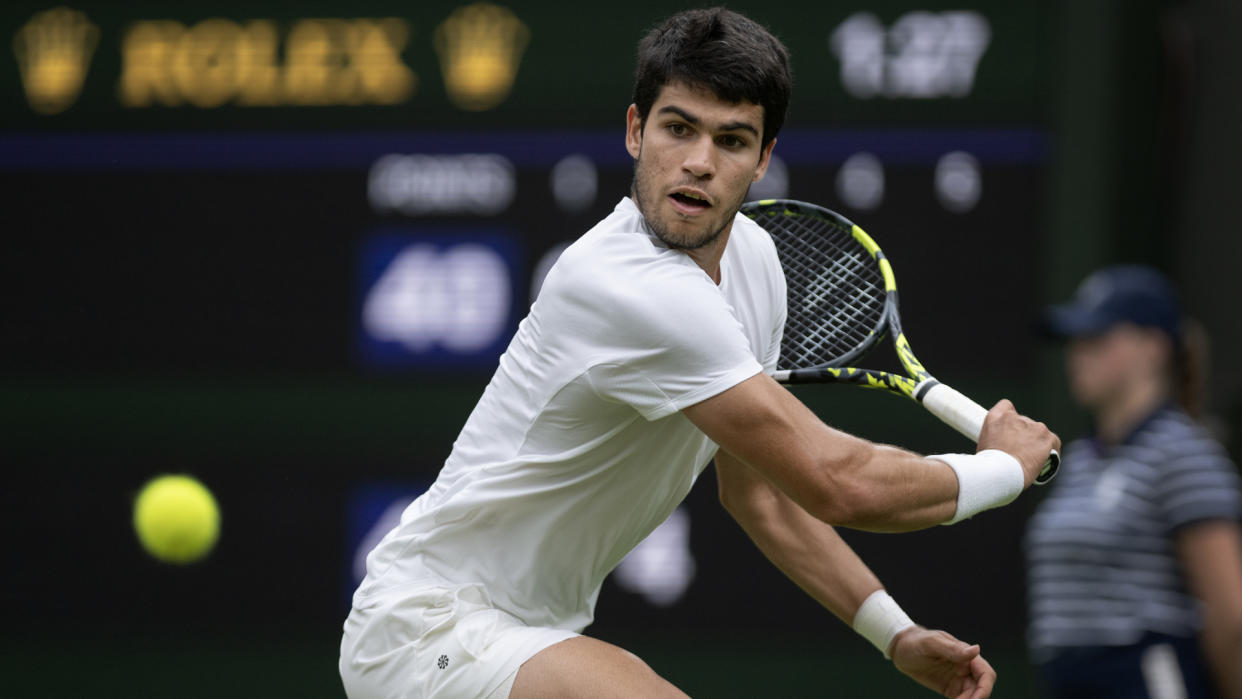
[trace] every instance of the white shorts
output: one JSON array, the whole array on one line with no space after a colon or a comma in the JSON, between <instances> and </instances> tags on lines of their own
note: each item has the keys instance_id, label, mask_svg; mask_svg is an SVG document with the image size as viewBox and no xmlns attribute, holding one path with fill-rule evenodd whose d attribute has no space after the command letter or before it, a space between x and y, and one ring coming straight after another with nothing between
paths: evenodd
<instances>
[{"instance_id":1,"label":"white shorts","mask_svg":"<svg viewBox=\"0 0 1242 699\"><path fill-rule=\"evenodd\" d=\"M484 588L479 584L450 585L433 581L392 589L356 600L344 626L339 667L347 696L351 699L447 699L488 698L505 699L520 666L540 651L556 643L580 635L568 630L528 626L515 617L493 607Z\"/></svg>"}]
</instances>

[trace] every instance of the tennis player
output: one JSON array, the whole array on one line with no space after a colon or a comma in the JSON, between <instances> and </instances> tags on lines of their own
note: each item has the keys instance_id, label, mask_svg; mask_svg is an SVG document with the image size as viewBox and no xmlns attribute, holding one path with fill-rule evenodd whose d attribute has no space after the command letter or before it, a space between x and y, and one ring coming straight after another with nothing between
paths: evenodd
<instances>
[{"instance_id":1,"label":"tennis player","mask_svg":"<svg viewBox=\"0 0 1242 699\"><path fill-rule=\"evenodd\" d=\"M737 213L749 186L764 175L791 93L788 53L781 43L749 18L721 9L680 12L654 29L640 43L633 103L628 109L625 145L637 164L630 197L565 251L546 279L431 489L406 509L399 523L372 552L344 628L339 669L349 697L649 698L686 696L636 657L616 646L580 634L591 623L602 580L672 512L714 457L722 502L773 564L920 683L949 697L988 697L996 675L975 646L913 624L832 526L900 532L954 522L1013 500L1033 479L1058 438L1002 401L989 412L977 453L924 457L834 431L764 372L775 368L785 314L785 283L771 238L757 225Z\"/></svg>"}]
</instances>

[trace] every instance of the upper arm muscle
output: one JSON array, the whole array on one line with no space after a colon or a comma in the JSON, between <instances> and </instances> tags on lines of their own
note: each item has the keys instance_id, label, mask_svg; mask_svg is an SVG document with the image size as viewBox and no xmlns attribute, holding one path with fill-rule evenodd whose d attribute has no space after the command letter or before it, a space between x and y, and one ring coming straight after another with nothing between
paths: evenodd
<instances>
[{"instance_id":1,"label":"upper arm muscle","mask_svg":"<svg viewBox=\"0 0 1242 699\"><path fill-rule=\"evenodd\" d=\"M833 495L845 495L846 466L866 460L868 443L828 427L788 391L766 375L759 374L718 395L685 409L684 414L722 449L759 472L808 511L822 515L826 500L845 501Z\"/></svg>"},{"instance_id":2,"label":"upper arm muscle","mask_svg":"<svg viewBox=\"0 0 1242 699\"><path fill-rule=\"evenodd\" d=\"M1242 530L1236 522L1225 520L1214 520L1184 527L1178 534L1177 546L1183 562L1191 589L1209 608L1212 614L1242 622Z\"/></svg>"}]
</instances>

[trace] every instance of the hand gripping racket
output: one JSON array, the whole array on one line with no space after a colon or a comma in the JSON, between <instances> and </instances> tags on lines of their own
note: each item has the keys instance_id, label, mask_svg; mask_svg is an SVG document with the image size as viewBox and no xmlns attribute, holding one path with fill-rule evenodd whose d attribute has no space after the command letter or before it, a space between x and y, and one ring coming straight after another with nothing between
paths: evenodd
<instances>
[{"instance_id":1,"label":"hand gripping racket","mask_svg":"<svg viewBox=\"0 0 1242 699\"><path fill-rule=\"evenodd\" d=\"M891 265L873 239L861 228L835 212L813 204L790 200L763 200L745 204L740 210L769 232L773 239L787 280L788 308L778 367L772 378L784 384L819 383L849 383L886 390L918 401L934 415L977 443L988 411L963 394L933 378L914 355L901 329L897 289ZM850 366L880 342L886 335L891 335L905 375ZM1060 457L1054 449L1034 483L1044 485L1058 472Z\"/></svg>"}]
</instances>

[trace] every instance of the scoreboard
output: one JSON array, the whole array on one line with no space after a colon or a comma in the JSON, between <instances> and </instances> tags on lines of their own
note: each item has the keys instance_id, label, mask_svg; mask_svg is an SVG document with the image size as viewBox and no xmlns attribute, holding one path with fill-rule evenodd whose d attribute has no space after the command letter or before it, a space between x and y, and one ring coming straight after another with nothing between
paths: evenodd
<instances>
[{"instance_id":1,"label":"scoreboard","mask_svg":"<svg viewBox=\"0 0 1242 699\"><path fill-rule=\"evenodd\" d=\"M6 98L5 125L23 129L124 129L483 128L614 126L628 103L637 39L671 11L666 3L643 1L611 7L597 5L588 15L564 12L548 3L393 2L362 0L358 2L250 3L87 3L68 7L26 2L8 3L0 20L12 40L11 69L0 77ZM1037 121L1048 87L1050 10L1034 0L972 4L878 0L866 3L738 3L735 8L767 26L791 48L797 85L790 120L794 125L1027 124Z\"/></svg>"},{"instance_id":2,"label":"scoreboard","mask_svg":"<svg viewBox=\"0 0 1242 699\"><path fill-rule=\"evenodd\" d=\"M104 471L135 482L154 469L190 465L256 523L270 524L269 501L298 529L288 546L229 554L228 523L219 554L302 571L302 580L320 580L323 554L313 543L349 537L338 552L354 575L355 546L376 536L376 518L416 492L372 481L430 482L473 400L562 249L607 214L628 191L634 166L623 145L636 42L670 7L656 2L599 5L573 12L534 2L355 2L8 4L0 13L0 32L10 38L9 70L0 72L0 173L10 229L0 270L12 292L0 324L1 376L45 407L46 426L29 416L8 447L28 463L80 469L81 511L102 508ZM1049 143L1046 114L1050 20L1047 3L878 0L865 3L729 3L770 28L791 50L795 81L792 103L767 176L750 195L804 199L838 209L880 240L902 283L903 319L928 364L971 385L1004 384L1007 393L1036 390L1029 328L1038 300ZM712 494L699 487L661 536L675 548L694 540L700 577L725 571L736 554L696 533ZM681 562L676 585L660 587L629 567L619 581L668 605L690 605L678 620L691 625L709 614L713 593L678 603L694 566ZM310 594L304 601L268 600L291 618L323 619ZM378 383L406 389L414 398L383 403L409 412L367 406ZM82 383L117 387L122 416ZM779 607L793 588L770 591L756 582L753 595ZM227 387L261 384L269 404ZM29 581L30 594L55 583L51 575ZM285 415L305 416L306 424L279 430ZM1005 345L1006 352L978 351L984 340ZM305 500L283 496L292 481ZM849 430L852 414L830 415ZM78 440L48 440L61 429Z\"/></svg>"},{"instance_id":3,"label":"scoreboard","mask_svg":"<svg viewBox=\"0 0 1242 699\"><path fill-rule=\"evenodd\" d=\"M95 371L131 368L265 370L286 366L332 372L376 369L433 370L447 363L487 372L557 253L626 194L632 167L621 138L637 38L666 12L660 4L594 10L589 22L536 4L364 3L304 5L295 17L282 5L145 5L5 10L18 69L8 73L0 169L35 235L22 237L31 255L54 255L69 282L49 289L41 270L20 264L10 271L39 297L14 319L16 368L35 370L54 364ZM976 315L1031 302L1046 148L1042 114L1043 4L1032 2L979 7L881 2L857 6L742 7L789 43L795 67L795 98L769 174L753 195L803 198L843 210L885 241L906 286L950 293L989 281L1013 290L1013 297L980 299ZM979 255L1011 260L990 266L997 279L979 279ZM965 315L950 328L971 329Z\"/></svg>"}]
</instances>

